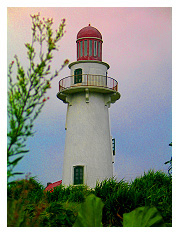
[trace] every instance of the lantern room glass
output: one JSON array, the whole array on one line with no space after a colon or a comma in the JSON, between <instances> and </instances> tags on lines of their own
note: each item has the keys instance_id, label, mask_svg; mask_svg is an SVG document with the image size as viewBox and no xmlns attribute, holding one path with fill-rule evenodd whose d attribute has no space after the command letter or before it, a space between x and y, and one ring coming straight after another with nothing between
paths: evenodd
<instances>
[{"instance_id":1,"label":"lantern room glass","mask_svg":"<svg viewBox=\"0 0 179 234\"><path fill-rule=\"evenodd\" d=\"M97 54L97 41L94 41L94 56L98 55Z\"/></svg>"},{"instance_id":2,"label":"lantern room glass","mask_svg":"<svg viewBox=\"0 0 179 234\"><path fill-rule=\"evenodd\" d=\"M80 44L80 57L84 56L83 55L83 41L81 41Z\"/></svg>"},{"instance_id":3,"label":"lantern room glass","mask_svg":"<svg viewBox=\"0 0 179 234\"><path fill-rule=\"evenodd\" d=\"M100 42L98 42L98 57L100 57Z\"/></svg>"},{"instance_id":4,"label":"lantern room glass","mask_svg":"<svg viewBox=\"0 0 179 234\"><path fill-rule=\"evenodd\" d=\"M87 56L87 40L85 40L84 43L84 56Z\"/></svg>"},{"instance_id":5,"label":"lantern room glass","mask_svg":"<svg viewBox=\"0 0 179 234\"><path fill-rule=\"evenodd\" d=\"M92 40L89 40L89 56L92 56Z\"/></svg>"}]
</instances>

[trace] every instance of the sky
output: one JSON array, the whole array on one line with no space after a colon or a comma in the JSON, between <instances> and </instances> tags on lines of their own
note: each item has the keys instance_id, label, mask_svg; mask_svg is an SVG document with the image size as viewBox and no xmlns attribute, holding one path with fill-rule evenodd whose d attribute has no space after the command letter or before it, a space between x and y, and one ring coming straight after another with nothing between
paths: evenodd
<instances>
[{"instance_id":1,"label":"sky","mask_svg":"<svg viewBox=\"0 0 179 234\"><path fill-rule=\"evenodd\" d=\"M31 21L30 14L34 14L40 12L41 17L54 18L54 29L56 29L62 18L66 18L66 33L59 43L60 47L58 52L54 54L53 69L60 67L65 59L69 59L71 62L76 61L76 36L79 30L89 24L95 27L101 32L103 39L103 52L102 61L106 62L111 66L107 74L118 81L118 87L121 97L109 110L111 126L111 134L116 140L116 151L114 169L114 174L118 180L125 179L123 180L130 181L150 170L160 170L167 173L168 166L163 164L171 158L172 150L169 144L172 140L172 7L46 7L8 7L7 12L7 65L14 59L14 55L17 54L21 63L25 69L28 65L26 50L24 44L31 41ZM65 104L56 97L58 90L58 83L61 78L71 75L68 67L66 67L60 72L59 76L52 83L52 87L47 94L50 98L36 121L34 128L35 133L34 137L28 139L27 148L31 150L19 163L15 169L25 173L31 173L31 176L35 176L45 187L48 182L54 182L62 179L63 154L65 143L65 122L67 105Z\"/></svg>"}]
</instances>

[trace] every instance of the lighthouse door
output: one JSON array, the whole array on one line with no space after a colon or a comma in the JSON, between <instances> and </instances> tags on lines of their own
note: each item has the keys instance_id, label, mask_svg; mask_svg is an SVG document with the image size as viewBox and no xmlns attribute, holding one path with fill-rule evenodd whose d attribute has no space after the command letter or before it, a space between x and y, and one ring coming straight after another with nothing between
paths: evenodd
<instances>
[{"instance_id":1,"label":"lighthouse door","mask_svg":"<svg viewBox=\"0 0 179 234\"><path fill-rule=\"evenodd\" d=\"M74 72L74 84L78 83L82 83L82 69L80 68L81 69L76 69Z\"/></svg>"}]
</instances>

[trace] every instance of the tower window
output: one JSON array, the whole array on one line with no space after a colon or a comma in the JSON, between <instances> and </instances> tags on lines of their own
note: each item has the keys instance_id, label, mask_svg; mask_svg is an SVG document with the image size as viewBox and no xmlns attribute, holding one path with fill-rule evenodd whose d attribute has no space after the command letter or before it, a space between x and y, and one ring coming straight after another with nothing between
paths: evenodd
<instances>
[{"instance_id":1,"label":"tower window","mask_svg":"<svg viewBox=\"0 0 179 234\"><path fill-rule=\"evenodd\" d=\"M112 145L113 155L115 155L115 138L113 138L112 141Z\"/></svg>"},{"instance_id":2,"label":"tower window","mask_svg":"<svg viewBox=\"0 0 179 234\"><path fill-rule=\"evenodd\" d=\"M89 40L89 56L92 56L92 40Z\"/></svg>"},{"instance_id":3,"label":"tower window","mask_svg":"<svg viewBox=\"0 0 179 234\"><path fill-rule=\"evenodd\" d=\"M80 50L79 45L79 41L77 44L77 58L79 58Z\"/></svg>"},{"instance_id":4,"label":"tower window","mask_svg":"<svg viewBox=\"0 0 179 234\"><path fill-rule=\"evenodd\" d=\"M82 83L82 70L80 67L78 70L77 68L74 72L74 84L78 83Z\"/></svg>"},{"instance_id":5,"label":"tower window","mask_svg":"<svg viewBox=\"0 0 179 234\"><path fill-rule=\"evenodd\" d=\"M83 41L81 41L80 44L80 55L82 58L83 54Z\"/></svg>"},{"instance_id":6,"label":"tower window","mask_svg":"<svg viewBox=\"0 0 179 234\"><path fill-rule=\"evenodd\" d=\"M98 57L100 57L100 42L98 42Z\"/></svg>"},{"instance_id":7,"label":"tower window","mask_svg":"<svg viewBox=\"0 0 179 234\"><path fill-rule=\"evenodd\" d=\"M97 54L97 41L94 41L94 56L98 55Z\"/></svg>"},{"instance_id":8,"label":"tower window","mask_svg":"<svg viewBox=\"0 0 179 234\"><path fill-rule=\"evenodd\" d=\"M84 43L84 56L87 56L87 40L85 40Z\"/></svg>"},{"instance_id":9,"label":"tower window","mask_svg":"<svg viewBox=\"0 0 179 234\"><path fill-rule=\"evenodd\" d=\"M83 180L84 168L83 166L75 166L74 169L74 185L83 184Z\"/></svg>"}]
</instances>

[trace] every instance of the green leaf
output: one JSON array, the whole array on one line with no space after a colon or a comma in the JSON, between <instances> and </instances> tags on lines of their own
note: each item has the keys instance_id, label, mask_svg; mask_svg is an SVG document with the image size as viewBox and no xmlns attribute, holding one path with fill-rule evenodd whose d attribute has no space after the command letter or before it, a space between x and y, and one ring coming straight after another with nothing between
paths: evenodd
<instances>
[{"instance_id":1,"label":"green leaf","mask_svg":"<svg viewBox=\"0 0 179 234\"><path fill-rule=\"evenodd\" d=\"M97 197L93 194L92 194L87 197L85 202L81 204L81 206L78 213L78 216L74 225L74 227L102 227L102 210L104 205L101 199Z\"/></svg>"},{"instance_id":2,"label":"green leaf","mask_svg":"<svg viewBox=\"0 0 179 234\"><path fill-rule=\"evenodd\" d=\"M14 155L27 153L30 151L28 150L22 150L20 151L19 151L15 153L12 155L10 156L16 156ZM21 147L22 147L22 146L21 145Z\"/></svg>"},{"instance_id":3,"label":"green leaf","mask_svg":"<svg viewBox=\"0 0 179 234\"><path fill-rule=\"evenodd\" d=\"M168 161L163 164L167 164L172 162L172 160Z\"/></svg>"},{"instance_id":4,"label":"green leaf","mask_svg":"<svg viewBox=\"0 0 179 234\"><path fill-rule=\"evenodd\" d=\"M24 157L22 156L17 158L11 162L9 163L14 166Z\"/></svg>"},{"instance_id":5,"label":"green leaf","mask_svg":"<svg viewBox=\"0 0 179 234\"><path fill-rule=\"evenodd\" d=\"M16 173L12 173L11 176L17 175L21 175L25 173L19 172L14 172Z\"/></svg>"},{"instance_id":6,"label":"green leaf","mask_svg":"<svg viewBox=\"0 0 179 234\"><path fill-rule=\"evenodd\" d=\"M166 227L162 217L159 212L155 207L149 208L151 207L140 207L136 209L129 213L125 213L123 216L123 227Z\"/></svg>"}]
</instances>

